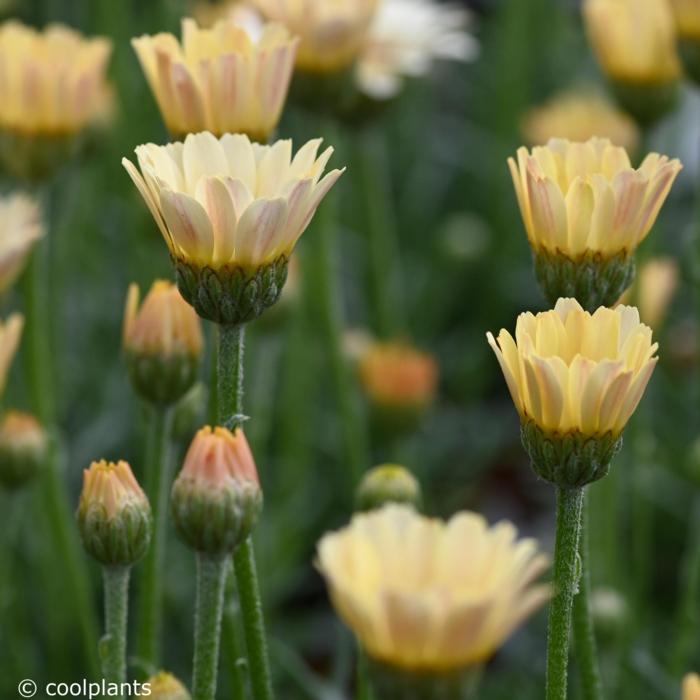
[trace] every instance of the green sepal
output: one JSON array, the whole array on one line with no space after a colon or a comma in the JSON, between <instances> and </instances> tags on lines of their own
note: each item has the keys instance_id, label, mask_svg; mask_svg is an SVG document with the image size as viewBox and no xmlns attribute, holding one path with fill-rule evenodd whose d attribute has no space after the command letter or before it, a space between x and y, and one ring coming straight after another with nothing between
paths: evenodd
<instances>
[{"instance_id":1,"label":"green sepal","mask_svg":"<svg viewBox=\"0 0 700 700\"><path fill-rule=\"evenodd\" d=\"M376 697L382 700L468 700L475 697L475 690L481 670L477 667L437 672L414 671L390 665L386 663L368 659L368 673L374 689Z\"/></svg>"},{"instance_id":2,"label":"green sepal","mask_svg":"<svg viewBox=\"0 0 700 700\"><path fill-rule=\"evenodd\" d=\"M185 300L193 307L200 317L224 325L239 325L253 320L261 315L278 300L286 281L288 268L288 259L282 256L267 265L252 268L233 265L225 265L216 269L209 267L200 267L183 260L173 257L179 291Z\"/></svg>"},{"instance_id":3,"label":"green sepal","mask_svg":"<svg viewBox=\"0 0 700 700\"><path fill-rule=\"evenodd\" d=\"M230 480L224 487L216 489L199 486L188 477L181 477L175 481L171 495L171 512L178 534L184 542L194 550L213 555L221 555L233 552L238 545L246 539L251 532L261 512L263 499L262 492L258 485L248 481L242 482Z\"/></svg>"},{"instance_id":4,"label":"green sepal","mask_svg":"<svg viewBox=\"0 0 700 700\"><path fill-rule=\"evenodd\" d=\"M361 511L368 511L380 508L387 503L396 503L410 505L417 509L422 507L422 492L419 482L411 472L400 465L386 464L374 468L365 474L357 489L356 496L356 510Z\"/></svg>"},{"instance_id":5,"label":"green sepal","mask_svg":"<svg viewBox=\"0 0 700 700\"><path fill-rule=\"evenodd\" d=\"M166 406L178 402L194 385L198 378L200 363L200 356L185 353L159 354L151 354L126 352L126 361L129 377L135 392L142 398L151 403Z\"/></svg>"},{"instance_id":6,"label":"green sepal","mask_svg":"<svg viewBox=\"0 0 700 700\"><path fill-rule=\"evenodd\" d=\"M537 280L548 302L553 306L559 298L575 298L583 308L591 312L602 306L611 307L615 305L628 287L632 284L635 274L635 265L634 256L625 251L608 257L598 253L589 253L574 259L559 252L554 253L541 249L533 252L534 266Z\"/></svg>"},{"instance_id":7,"label":"green sepal","mask_svg":"<svg viewBox=\"0 0 700 700\"><path fill-rule=\"evenodd\" d=\"M521 439L536 474L546 481L562 488L578 488L595 481L607 475L613 458L622 445L622 436L610 432L600 435L586 435L578 431L559 433L545 431L532 420L521 421Z\"/></svg>"},{"instance_id":8,"label":"green sepal","mask_svg":"<svg viewBox=\"0 0 700 700\"><path fill-rule=\"evenodd\" d=\"M152 529L152 516L150 507L147 501L125 505L115 517L110 518L104 506L96 504L81 508L78 512L78 523L83 544L87 552L104 566L129 566L134 564L144 556L150 544Z\"/></svg>"}]
</instances>

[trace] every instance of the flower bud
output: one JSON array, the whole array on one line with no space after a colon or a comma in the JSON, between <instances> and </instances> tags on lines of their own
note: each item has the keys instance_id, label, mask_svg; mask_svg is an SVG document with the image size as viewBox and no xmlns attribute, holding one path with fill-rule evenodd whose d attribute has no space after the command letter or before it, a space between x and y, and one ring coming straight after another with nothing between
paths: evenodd
<instances>
[{"instance_id":1,"label":"flower bud","mask_svg":"<svg viewBox=\"0 0 700 700\"><path fill-rule=\"evenodd\" d=\"M169 673L162 671L155 676L150 678L146 683L150 688L150 700L191 700L191 696L186 687L175 677Z\"/></svg>"},{"instance_id":2,"label":"flower bud","mask_svg":"<svg viewBox=\"0 0 700 700\"><path fill-rule=\"evenodd\" d=\"M402 503L419 508L422 501L421 487L418 481L409 470L402 466L391 464L385 464L376 467L367 472L360 483L356 494L357 510L366 511L377 509L387 503Z\"/></svg>"},{"instance_id":3,"label":"flower bud","mask_svg":"<svg viewBox=\"0 0 700 700\"><path fill-rule=\"evenodd\" d=\"M407 345L396 343L378 343L369 349L360 361L359 370L362 385L372 405L374 416L381 427L389 432L409 432L416 428L432 402L436 393L438 377L438 367L434 358Z\"/></svg>"},{"instance_id":4,"label":"flower bud","mask_svg":"<svg viewBox=\"0 0 700 700\"><path fill-rule=\"evenodd\" d=\"M3 418L0 424L0 484L9 489L21 487L33 477L41 467L46 457L48 445L47 435L43 428L33 416L15 411L9 411Z\"/></svg>"},{"instance_id":5,"label":"flower bud","mask_svg":"<svg viewBox=\"0 0 700 700\"><path fill-rule=\"evenodd\" d=\"M193 309L183 300L175 285L165 281L155 281L139 310L139 288L133 283L129 289L124 317L123 340L129 374L135 391L147 401L158 404L167 405L177 402L193 385L198 375L203 346L200 321Z\"/></svg>"},{"instance_id":6,"label":"flower bud","mask_svg":"<svg viewBox=\"0 0 700 700\"><path fill-rule=\"evenodd\" d=\"M249 536L262 508L262 495L254 459L243 431L239 428L233 433L222 427L212 428L208 426L198 431L186 455L183 467L173 486L171 497L171 509L176 528L181 538L193 549L212 555L223 555L231 552Z\"/></svg>"},{"instance_id":7,"label":"flower bud","mask_svg":"<svg viewBox=\"0 0 700 700\"><path fill-rule=\"evenodd\" d=\"M150 503L136 480L128 463L124 461L114 463L103 460L91 464L90 468L84 471L84 482L77 515L79 527L84 546L88 553L105 566L127 566L136 563L147 551L151 539L152 521Z\"/></svg>"}]
</instances>

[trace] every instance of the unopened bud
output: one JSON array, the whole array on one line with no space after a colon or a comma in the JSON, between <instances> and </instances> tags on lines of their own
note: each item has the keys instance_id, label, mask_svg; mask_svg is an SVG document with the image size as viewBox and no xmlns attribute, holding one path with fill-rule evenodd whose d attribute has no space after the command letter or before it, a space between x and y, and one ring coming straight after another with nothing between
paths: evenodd
<instances>
[{"instance_id":1,"label":"unopened bud","mask_svg":"<svg viewBox=\"0 0 700 700\"><path fill-rule=\"evenodd\" d=\"M375 467L365 474L358 488L356 501L358 510L365 511L377 509L387 503L403 503L419 508L422 501L422 497L420 485L416 478L403 466L390 464L386 464Z\"/></svg>"},{"instance_id":2,"label":"unopened bud","mask_svg":"<svg viewBox=\"0 0 700 700\"><path fill-rule=\"evenodd\" d=\"M3 418L0 424L0 484L9 489L19 488L31 479L38 472L46 458L48 447L48 440L46 432L34 417L28 414L10 410Z\"/></svg>"},{"instance_id":3,"label":"unopened bud","mask_svg":"<svg viewBox=\"0 0 700 700\"><path fill-rule=\"evenodd\" d=\"M146 684L150 687L150 700L191 700L191 696L186 687L175 677L169 673L162 671L155 676L149 679Z\"/></svg>"}]
</instances>

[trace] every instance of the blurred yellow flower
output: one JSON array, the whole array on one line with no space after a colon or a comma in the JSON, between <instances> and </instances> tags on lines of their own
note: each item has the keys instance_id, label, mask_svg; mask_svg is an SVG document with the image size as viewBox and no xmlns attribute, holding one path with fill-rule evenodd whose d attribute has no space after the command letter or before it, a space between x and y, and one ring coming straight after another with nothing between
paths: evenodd
<instances>
[{"instance_id":1,"label":"blurred yellow flower","mask_svg":"<svg viewBox=\"0 0 700 700\"><path fill-rule=\"evenodd\" d=\"M150 678L147 682L150 687L150 700L191 700L190 694L185 686L175 677L169 673L165 672L160 672L155 676Z\"/></svg>"},{"instance_id":2,"label":"blurred yellow flower","mask_svg":"<svg viewBox=\"0 0 700 700\"><path fill-rule=\"evenodd\" d=\"M45 233L45 229L42 219L40 207L35 200L24 194L15 194L5 197L0 197L0 293L5 292L16 280L24 268L26 261L34 245Z\"/></svg>"},{"instance_id":3,"label":"blurred yellow flower","mask_svg":"<svg viewBox=\"0 0 700 700\"><path fill-rule=\"evenodd\" d=\"M252 3L244 0L225 0L221 2L198 2L193 8L193 17L201 27L211 27L218 22L223 19L245 28L252 37L256 38L261 34L264 23L263 19Z\"/></svg>"},{"instance_id":4,"label":"blurred yellow flower","mask_svg":"<svg viewBox=\"0 0 700 700\"><path fill-rule=\"evenodd\" d=\"M400 91L405 76L421 76L428 73L435 59L442 59L464 61L474 58L478 51L478 45L475 39L465 31L470 17L465 9L455 4L440 4L430 0L383 0L380 4L358 58L356 69L356 80L361 91L375 99L389 99Z\"/></svg>"},{"instance_id":5,"label":"blurred yellow flower","mask_svg":"<svg viewBox=\"0 0 700 700\"><path fill-rule=\"evenodd\" d=\"M684 677L682 687L682 700L700 700L700 676L695 673L689 673Z\"/></svg>"},{"instance_id":6,"label":"blurred yellow flower","mask_svg":"<svg viewBox=\"0 0 700 700\"><path fill-rule=\"evenodd\" d=\"M171 33L135 38L132 42L167 127L175 137L206 130L220 136L226 133L244 133L263 142L276 127L283 109L293 69L297 42L280 24L267 24L256 39L243 28L227 20L218 21L212 29L201 29L193 19L185 18L182 23L182 45Z\"/></svg>"},{"instance_id":7,"label":"blurred yellow flower","mask_svg":"<svg viewBox=\"0 0 700 700\"><path fill-rule=\"evenodd\" d=\"M486 660L527 617L548 599L549 587L533 583L548 566L548 558L539 552L537 543L530 539L517 540L517 531L511 523L503 522L491 527L480 514L459 512L446 523L421 516L410 506L390 504L378 510L354 516L349 526L337 532L325 535L319 544L317 565L326 579L335 609L356 635L367 654L375 661L412 672L436 673L453 671L480 664Z\"/></svg>"},{"instance_id":8,"label":"blurred yellow flower","mask_svg":"<svg viewBox=\"0 0 700 700\"><path fill-rule=\"evenodd\" d=\"M668 308L679 284L679 270L677 262L671 257L657 257L648 260L640 267L634 287L622 298L621 303L627 303L628 299L633 300L639 309L641 320L655 330L662 325L667 313Z\"/></svg>"},{"instance_id":9,"label":"blurred yellow flower","mask_svg":"<svg viewBox=\"0 0 700 700\"><path fill-rule=\"evenodd\" d=\"M636 83L663 83L674 81L680 77L681 65L676 51L674 21L668 0L585 0L583 10L589 36L598 59L605 73L614 80Z\"/></svg>"},{"instance_id":10,"label":"blurred yellow flower","mask_svg":"<svg viewBox=\"0 0 700 700\"><path fill-rule=\"evenodd\" d=\"M566 139L576 142L584 142L596 136L609 139L612 143L630 152L635 150L639 141L639 130L633 120L601 96L590 90L582 89L560 94L530 112L524 120L522 130L527 141L533 145L547 143L551 138Z\"/></svg>"},{"instance_id":11,"label":"blurred yellow flower","mask_svg":"<svg viewBox=\"0 0 700 700\"><path fill-rule=\"evenodd\" d=\"M123 333L124 347L130 352L142 355L156 355L169 356L174 354L200 356L203 348L203 340L200 320L191 307L184 300L175 285L167 281L157 280L153 284L143 303L139 309L140 295L138 285L131 283L128 293L124 318Z\"/></svg>"},{"instance_id":12,"label":"blurred yellow flower","mask_svg":"<svg viewBox=\"0 0 700 700\"><path fill-rule=\"evenodd\" d=\"M330 73L342 71L350 66L356 59L366 39L367 32L381 0L324 0L320 3L316 0L255 0L256 6L270 20L283 23L293 35L299 36L301 41L297 58L297 66L302 70L317 73Z\"/></svg>"},{"instance_id":13,"label":"blurred yellow flower","mask_svg":"<svg viewBox=\"0 0 700 700\"><path fill-rule=\"evenodd\" d=\"M0 392L4 391L10 366L15 355L20 341L24 323L24 317L18 313L12 313L4 323L0 322Z\"/></svg>"},{"instance_id":14,"label":"blurred yellow flower","mask_svg":"<svg viewBox=\"0 0 700 700\"><path fill-rule=\"evenodd\" d=\"M587 436L619 435L640 401L658 359L656 355L658 344L652 342L652 330L640 322L638 310L633 307L619 306L613 310L601 306L594 314L587 313L575 299L560 299L553 310L537 314L523 313L518 317L514 339L506 329L501 330L496 341L491 333L487 334L488 341L497 357L515 405L523 422L532 421L544 432L562 435L575 431Z\"/></svg>"},{"instance_id":15,"label":"blurred yellow flower","mask_svg":"<svg viewBox=\"0 0 700 700\"><path fill-rule=\"evenodd\" d=\"M88 39L69 27L56 24L47 26L43 31L37 31L16 21L9 21L0 25L0 128L25 135L70 136L82 131L99 114L104 111L104 101L110 97L105 76L111 49L111 41L102 37Z\"/></svg>"},{"instance_id":16,"label":"blurred yellow flower","mask_svg":"<svg viewBox=\"0 0 700 700\"><path fill-rule=\"evenodd\" d=\"M612 145L608 139L593 138L583 144L552 138L545 147L534 147L530 153L525 147L518 149L517 162L511 157L508 162L529 241L535 252L542 249L574 259L590 252L611 256L624 252L632 253L650 231L677 175L682 168L681 161L654 153L648 154L638 169L633 169L625 149Z\"/></svg>"},{"instance_id":17,"label":"blurred yellow flower","mask_svg":"<svg viewBox=\"0 0 700 700\"><path fill-rule=\"evenodd\" d=\"M675 19L678 34L683 38L700 41L700 3L696 0L671 0L671 6Z\"/></svg>"},{"instance_id":18,"label":"blurred yellow flower","mask_svg":"<svg viewBox=\"0 0 700 700\"><path fill-rule=\"evenodd\" d=\"M188 136L185 141L162 146L151 144L139 146L136 150L140 171L126 158L122 161L156 220L173 257L194 265L216 269L226 266L254 268L290 255L298 239L309 224L318 205L343 172L336 169L321 177L333 150L330 146L317 158L321 139L310 140L292 158L292 141L283 140L267 147L253 143L244 135L224 135L219 141L209 132Z\"/></svg>"}]
</instances>

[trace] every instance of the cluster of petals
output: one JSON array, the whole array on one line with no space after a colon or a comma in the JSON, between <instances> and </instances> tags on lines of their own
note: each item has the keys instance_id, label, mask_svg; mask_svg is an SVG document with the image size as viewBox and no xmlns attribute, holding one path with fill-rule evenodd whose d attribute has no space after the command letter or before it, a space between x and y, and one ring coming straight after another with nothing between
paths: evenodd
<instances>
[{"instance_id":1,"label":"cluster of petals","mask_svg":"<svg viewBox=\"0 0 700 700\"><path fill-rule=\"evenodd\" d=\"M81 494L80 505L81 512L93 507L98 507L103 509L108 518L112 519L119 516L127 507L135 503L143 504L148 502L128 463L122 460L115 463L103 460L92 463L89 468L84 470L83 489Z\"/></svg>"}]
</instances>

